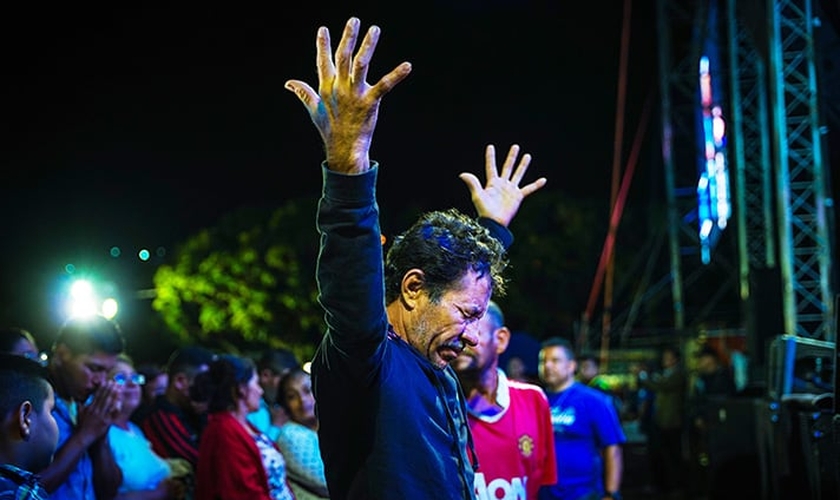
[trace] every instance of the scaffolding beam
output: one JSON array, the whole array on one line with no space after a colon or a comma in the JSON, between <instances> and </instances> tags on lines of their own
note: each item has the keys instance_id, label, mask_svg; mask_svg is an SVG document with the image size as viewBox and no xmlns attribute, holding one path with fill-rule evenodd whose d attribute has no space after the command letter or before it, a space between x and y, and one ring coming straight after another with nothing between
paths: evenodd
<instances>
[{"instance_id":1,"label":"scaffolding beam","mask_svg":"<svg viewBox=\"0 0 840 500\"><path fill-rule=\"evenodd\" d=\"M739 261L740 298L747 302L751 295L751 269L772 269L777 267L773 209L772 163L770 152L766 63L759 48L766 41L745 24L742 15L744 10L741 0L727 0L727 35L731 113L730 156L735 176L734 203Z\"/></svg>"},{"instance_id":2,"label":"scaffolding beam","mask_svg":"<svg viewBox=\"0 0 840 500\"><path fill-rule=\"evenodd\" d=\"M819 117L816 53L813 30L815 21L811 0L768 0L769 57L772 127L771 133L775 170L779 241L779 259L782 282L782 298L785 333L820 340L834 341L834 299L831 282L831 254L826 201L826 188Z\"/></svg>"}]
</instances>

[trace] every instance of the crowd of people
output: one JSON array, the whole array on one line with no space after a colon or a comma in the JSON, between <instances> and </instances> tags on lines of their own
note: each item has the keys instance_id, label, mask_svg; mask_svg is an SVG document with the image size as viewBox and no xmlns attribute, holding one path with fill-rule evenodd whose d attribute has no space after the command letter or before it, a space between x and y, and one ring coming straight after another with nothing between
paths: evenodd
<instances>
[{"instance_id":1,"label":"crowd of people","mask_svg":"<svg viewBox=\"0 0 840 500\"><path fill-rule=\"evenodd\" d=\"M376 194L378 164L368 156L382 99L412 72L410 63L401 63L374 84L367 83L368 70L380 35L375 25L362 34L359 19L349 19L334 53L327 27L317 30L317 86L293 79L285 84L303 103L323 141L326 159L322 164L323 185L316 216L321 245L315 277L327 328L310 364L279 348L255 356L213 351L193 344L175 350L164 365L134 364L118 324L103 317L73 318L62 326L45 359L25 329L5 330L0 375L0 407L4 424L0 444L0 498L229 500L234 499L620 499L623 473L622 446L626 440L614 399L579 379L577 354L567 339L552 336L543 343L539 356L539 381L515 380L498 365L512 335L496 298L505 296L507 251L514 241L509 227L524 199L545 186L545 177L523 184L532 157L514 144L499 167L494 146L485 148L485 184L473 173L461 173L476 212L473 217L452 209L425 213L383 251ZM665 450L673 454L665 410L670 380L681 375L667 366L664 374L638 376L643 386L656 392L657 421Z\"/></svg>"},{"instance_id":2,"label":"crowd of people","mask_svg":"<svg viewBox=\"0 0 840 500\"><path fill-rule=\"evenodd\" d=\"M146 365L143 374L125 350L118 324L99 317L69 320L61 329L47 356L43 355L31 334L22 328L0 328L0 407L7 431L0 439L0 497L14 491L18 498L99 498L146 499L281 498L308 500L356 497L331 494L321 444L311 372L287 349L268 349L251 357L215 352L196 345L177 349L163 366ZM492 299L475 326L475 340L450 362L469 429L463 450L474 473L466 499L565 499L620 498L625 461L621 450L626 440L613 393L607 385L596 384L581 370L571 341L555 336L542 341L538 363L539 379L536 383L511 377L498 365L511 337L501 307ZM702 349L697 356L698 375L690 398L681 390L686 374L679 364L679 353L671 347L662 350L662 371L638 373L640 394L649 389L662 412L651 412L650 447L654 485L666 493L683 486L687 478L677 430L687 424L695 438L708 429L708 398L735 394L734 380L713 349ZM152 376L166 380L148 397Z\"/></svg>"}]
</instances>

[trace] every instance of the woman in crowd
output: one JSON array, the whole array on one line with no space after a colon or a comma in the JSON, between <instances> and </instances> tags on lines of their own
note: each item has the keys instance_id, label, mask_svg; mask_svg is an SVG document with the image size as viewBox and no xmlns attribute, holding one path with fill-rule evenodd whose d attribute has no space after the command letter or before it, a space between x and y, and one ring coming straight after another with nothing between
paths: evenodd
<instances>
[{"instance_id":1,"label":"woman in crowd","mask_svg":"<svg viewBox=\"0 0 840 500\"><path fill-rule=\"evenodd\" d=\"M200 441L196 475L196 500L290 500L295 498L287 482L285 460L279 449L266 435L256 429L247 419L248 414L258 409L263 392L259 382L255 364L249 359L227 354L220 356L212 362L208 371L198 375L195 380L196 391L207 398L209 416Z\"/></svg>"},{"instance_id":2,"label":"woman in crowd","mask_svg":"<svg viewBox=\"0 0 840 500\"><path fill-rule=\"evenodd\" d=\"M312 392L310 375L300 367L291 371L282 378L278 387L277 401L283 408L291 420L280 428L277 443L287 462L290 484L298 500L319 500L329 498L327 489L323 462L321 458L317 431L318 421L315 412L315 401Z\"/></svg>"},{"instance_id":3,"label":"woman in crowd","mask_svg":"<svg viewBox=\"0 0 840 500\"><path fill-rule=\"evenodd\" d=\"M121 387L121 401L119 413L108 432L108 438L115 460L122 471L123 481L119 489L118 500L175 500L184 498L186 485L183 481L174 478L172 467L169 462L156 454L140 428L129 419L140 403L144 377L135 370L131 358L121 354L110 375Z\"/></svg>"}]
</instances>

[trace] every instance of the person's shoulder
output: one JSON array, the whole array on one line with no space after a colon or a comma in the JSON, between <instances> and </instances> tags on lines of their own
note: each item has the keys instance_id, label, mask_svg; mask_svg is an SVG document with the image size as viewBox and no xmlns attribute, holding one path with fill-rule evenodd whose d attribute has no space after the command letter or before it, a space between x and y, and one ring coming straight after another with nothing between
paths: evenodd
<instances>
[{"instance_id":1,"label":"person's shoulder","mask_svg":"<svg viewBox=\"0 0 840 500\"><path fill-rule=\"evenodd\" d=\"M308 438L313 434L317 435L316 431L309 428L296 422L290 421L280 427L278 433L278 439L282 438L289 441L297 441Z\"/></svg>"},{"instance_id":2,"label":"person's shoulder","mask_svg":"<svg viewBox=\"0 0 840 500\"><path fill-rule=\"evenodd\" d=\"M580 382L576 382L573 387L575 388L582 397L587 397L601 401L607 401L611 396L604 391L599 388L594 387Z\"/></svg>"},{"instance_id":3,"label":"person's shoulder","mask_svg":"<svg viewBox=\"0 0 840 500\"><path fill-rule=\"evenodd\" d=\"M6 491L10 489L14 489L26 480L26 471L23 470L11 464L0 464L0 491Z\"/></svg>"},{"instance_id":4,"label":"person's shoulder","mask_svg":"<svg viewBox=\"0 0 840 500\"><path fill-rule=\"evenodd\" d=\"M597 375L590 381L589 386L603 391L610 391L610 385L601 375Z\"/></svg>"},{"instance_id":5,"label":"person's shoulder","mask_svg":"<svg viewBox=\"0 0 840 500\"><path fill-rule=\"evenodd\" d=\"M508 380L508 384L510 391L512 397L527 397L543 399L547 400L546 393L542 387L536 384L517 380Z\"/></svg>"},{"instance_id":6,"label":"person's shoulder","mask_svg":"<svg viewBox=\"0 0 840 500\"><path fill-rule=\"evenodd\" d=\"M182 410L168 400L165 396L161 395L156 398L148 412L145 419L148 420L149 417L154 416L168 418L177 417L175 418L180 418L183 414Z\"/></svg>"},{"instance_id":7,"label":"person's shoulder","mask_svg":"<svg viewBox=\"0 0 840 500\"><path fill-rule=\"evenodd\" d=\"M521 390L526 391L537 391L541 393L545 393L542 387L538 385L533 383L520 380L508 379L508 383L511 389Z\"/></svg>"},{"instance_id":8,"label":"person's shoulder","mask_svg":"<svg viewBox=\"0 0 840 500\"><path fill-rule=\"evenodd\" d=\"M300 423L290 420L289 420L278 428L279 429L279 433L288 435L289 434L293 434L300 433L308 429Z\"/></svg>"},{"instance_id":9,"label":"person's shoulder","mask_svg":"<svg viewBox=\"0 0 840 500\"><path fill-rule=\"evenodd\" d=\"M248 431L231 415L226 412L213 412L208 415L208 420L200 441L200 445L204 445L212 442L216 443L227 442L238 439L244 436L249 436Z\"/></svg>"},{"instance_id":10,"label":"person's shoulder","mask_svg":"<svg viewBox=\"0 0 840 500\"><path fill-rule=\"evenodd\" d=\"M7 499L30 498L36 500L48 498L46 492L40 484L36 475L33 473L10 464L2 464L0 467L0 499Z\"/></svg>"}]
</instances>

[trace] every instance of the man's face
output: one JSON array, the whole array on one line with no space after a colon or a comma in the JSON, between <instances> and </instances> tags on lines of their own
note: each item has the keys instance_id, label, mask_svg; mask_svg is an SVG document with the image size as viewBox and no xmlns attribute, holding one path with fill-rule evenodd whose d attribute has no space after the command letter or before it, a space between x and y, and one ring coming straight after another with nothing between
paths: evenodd
<instances>
[{"instance_id":1,"label":"man's face","mask_svg":"<svg viewBox=\"0 0 840 500\"><path fill-rule=\"evenodd\" d=\"M190 393L195 380L196 376L209 370L209 365L203 364L195 368L194 373L191 375L185 372L179 372L174 375L175 380L174 387L177 392L177 405L182 409L186 411L191 411L197 414L202 414L207 411L207 402L198 402L192 399Z\"/></svg>"},{"instance_id":2,"label":"man's face","mask_svg":"<svg viewBox=\"0 0 840 500\"><path fill-rule=\"evenodd\" d=\"M279 373L269 368L262 368L259 373L259 383L264 392L264 398L267 403L271 404L275 402L280 380L282 377L283 373Z\"/></svg>"},{"instance_id":3,"label":"man's face","mask_svg":"<svg viewBox=\"0 0 840 500\"><path fill-rule=\"evenodd\" d=\"M30 467L36 472L43 470L51 463L58 443L59 433L57 424L52 412L55 405L55 397L52 387L48 387L49 394L41 408L32 408L32 413L30 419L31 429L29 441L31 446L30 456L31 460Z\"/></svg>"},{"instance_id":4,"label":"man's face","mask_svg":"<svg viewBox=\"0 0 840 500\"><path fill-rule=\"evenodd\" d=\"M497 334L499 329L491 316L486 314L478 321L477 333L478 343L474 346L467 346L464 350L452 363L453 368L457 371L463 373L467 372L478 373L484 372L497 366L499 353L499 341Z\"/></svg>"},{"instance_id":5,"label":"man's face","mask_svg":"<svg viewBox=\"0 0 840 500\"><path fill-rule=\"evenodd\" d=\"M509 379L516 380L526 380L526 368L525 364L521 358L514 356L509 359L505 368L505 372Z\"/></svg>"},{"instance_id":6,"label":"man's face","mask_svg":"<svg viewBox=\"0 0 840 500\"><path fill-rule=\"evenodd\" d=\"M588 381L592 380L598 373L598 366L591 360L588 359L581 362L579 370L581 380Z\"/></svg>"},{"instance_id":7,"label":"man's face","mask_svg":"<svg viewBox=\"0 0 840 500\"><path fill-rule=\"evenodd\" d=\"M112 370L117 361L117 355L99 352L84 354L73 353L64 344L57 346L54 358L58 371L58 376L63 381L60 385L67 393L58 395L66 399L71 399L81 402L85 401L97 388L104 384L108 377L108 373Z\"/></svg>"},{"instance_id":8,"label":"man's face","mask_svg":"<svg viewBox=\"0 0 840 500\"><path fill-rule=\"evenodd\" d=\"M670 368L677 365L678 359L674 353L668 350L664 350L661 357L662 366L665 368Z\"/></svg>"},{"instance_id":9,"label":"man's face","mask_svg":"<svg viewBox=\"0 0 840 500\"><path fill-rule=\"evenodd\" d=\"M168 383L168 373L163 372L149 380L148 379L143 387L143 397L146 401L151 402L158 396L165 394Z\"/></svg>"},{"instance_id":10,"label":"man's face","mask_svg":"<svg viewBox=\"0 0 840 500\"><path fill-rule=\"evenodd\" d=\"M542 349L539 354L539 377L549 388L556 389L566 384L573 379L576 367L575 361L570 359L566 352L562 347L556 346L550 346Z\"/></svg>"},{"instance_id":11,"label":"man's face","mask_svg":"<svg viewBox=\"0 0 840 500\"><path fill-rule=\"evenodd\" d=\"M698 371L702 374L706 375L714 373L717 367L716 359L711 355L705 354L698 358L697 367Z\"/></svg>"},{"instance_id":12,"label":"man's face","mask_svg":"<svg viewBox=\"0 0 840 500\"><path fill-rule=\"evenodd\" d=\"M457 282L453 288L445 292L438 303L432 303L425 292L416 301L415 309L409 313L411 322L407 325L406 340L417 349L435 366L441 369L457 358L465 346L475 346L478 342L477 323L486 310L492 291L491 277L485 275L481 276L470 270Z\"/></svg>"}]
</instances>

